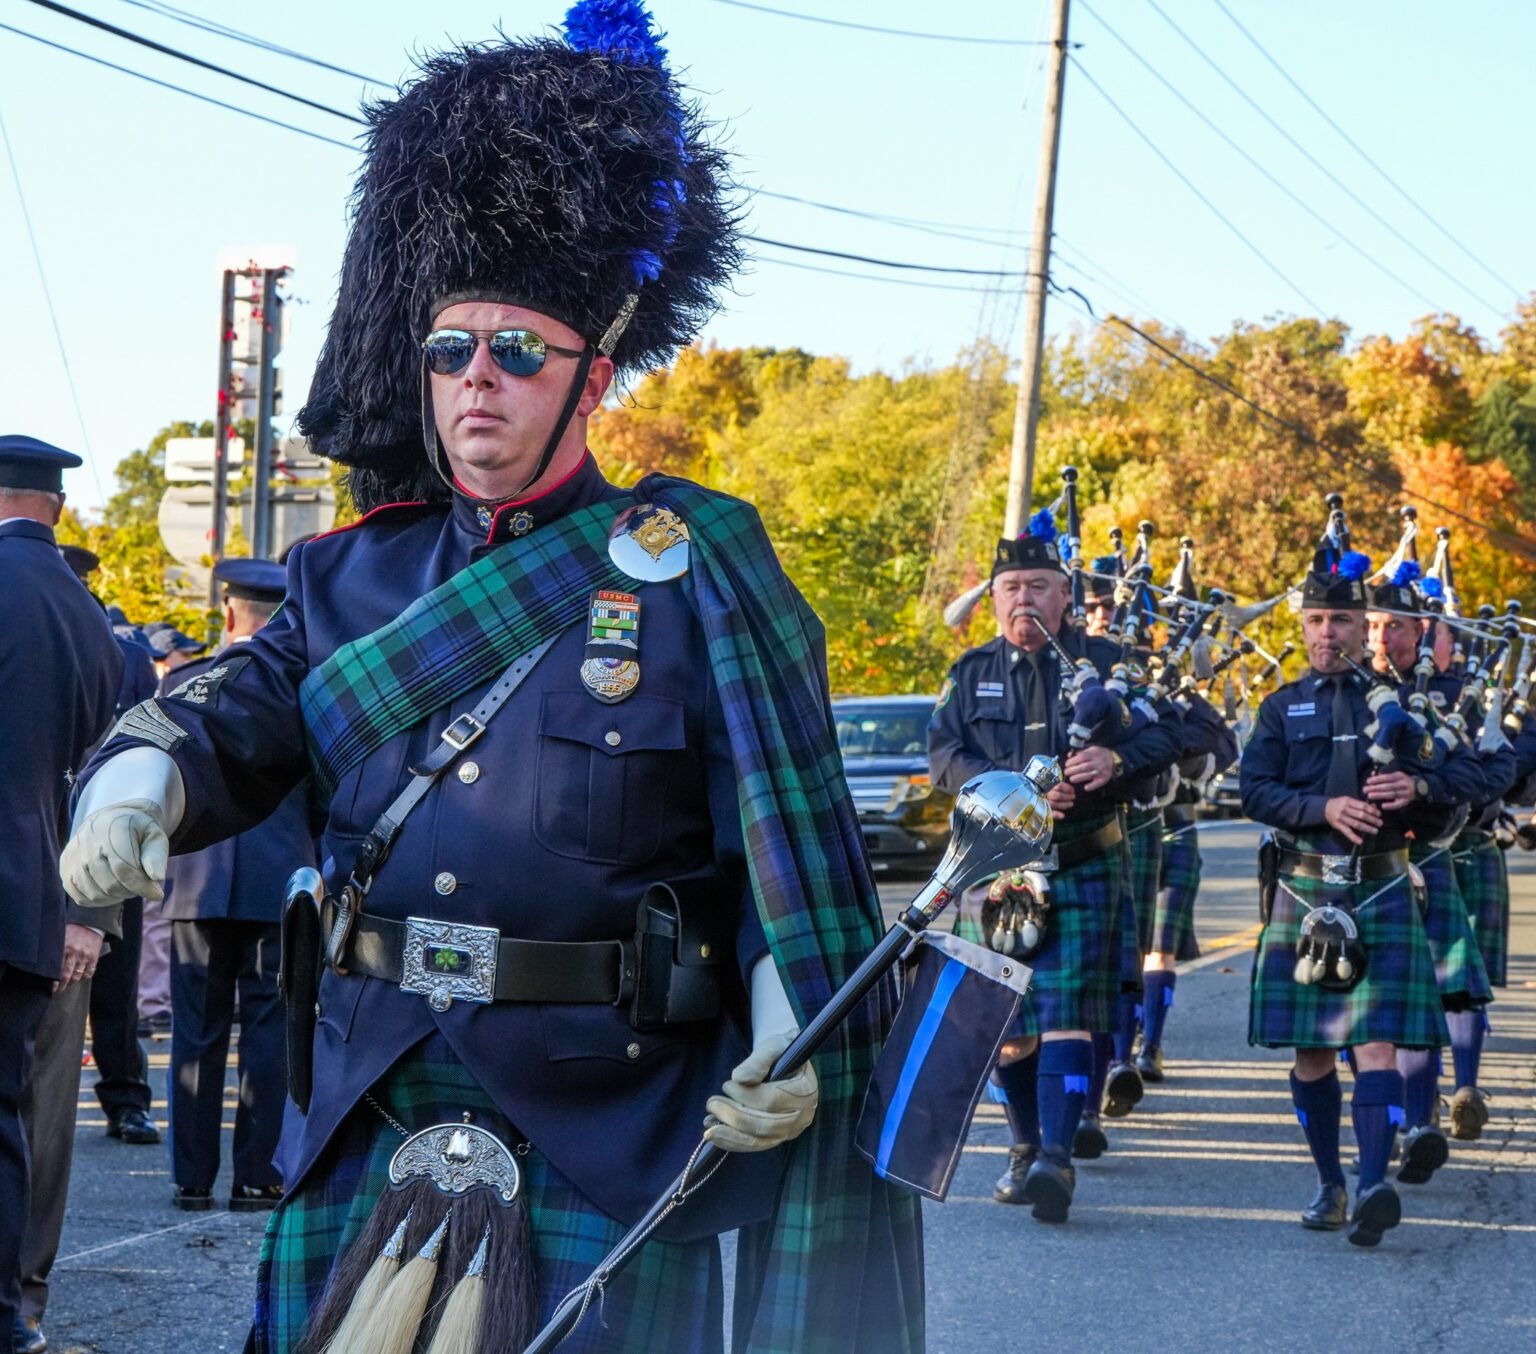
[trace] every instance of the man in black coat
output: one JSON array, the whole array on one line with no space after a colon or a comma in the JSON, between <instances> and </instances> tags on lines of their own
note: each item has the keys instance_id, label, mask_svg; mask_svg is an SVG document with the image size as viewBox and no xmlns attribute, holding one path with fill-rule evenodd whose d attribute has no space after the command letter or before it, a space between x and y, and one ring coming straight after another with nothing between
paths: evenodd
<instances>
[{"instance_id":1,"label":"man in black coat","mask_svg":"<svg viewBox=\"0 0 1536 1354\"><path fill-rule=\"evenodd\" d=\"M58 553L53 531L63 505L62 470L82 464L80 458L24 435L0 435L0 577L6 581L7 623L0 633L0 743L7 751L7 774L0 778L0 831L13 848L0 856L0 1077L0 1338L24 1348L33 1338L18 1322L21 1226L30 1205L30 1172L20 1108L32 1073L36 1035L57 981L79 981L93 974L102 937L84 926L66 929L65 896L57 874L60 831L74 774L111 720L122 669L122 658L101 610Z\"/></svg>"}]
</instances>

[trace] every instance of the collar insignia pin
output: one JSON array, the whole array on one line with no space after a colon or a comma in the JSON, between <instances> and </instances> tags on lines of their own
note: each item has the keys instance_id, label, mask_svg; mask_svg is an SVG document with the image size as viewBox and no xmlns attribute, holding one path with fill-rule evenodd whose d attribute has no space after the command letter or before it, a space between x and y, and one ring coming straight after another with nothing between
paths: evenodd
<instances>
[{"instance_id":1,"label":"collar insignia pin","mask_svg":"<svg viewBox=\"0 0 1536 1354\"><path fill-rule=\"evenodd\" d=\"M532 513L525 510L520 510L512 516L509 522L509 534L514 537L520 537L528 533L534 527L534 519Z\"/></svg>"}]
</instances>

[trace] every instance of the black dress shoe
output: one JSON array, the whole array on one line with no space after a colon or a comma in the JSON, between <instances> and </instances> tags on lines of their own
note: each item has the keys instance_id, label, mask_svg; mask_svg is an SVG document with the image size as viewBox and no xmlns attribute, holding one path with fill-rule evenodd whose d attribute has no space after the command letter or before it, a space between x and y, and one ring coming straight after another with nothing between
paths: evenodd
<instances>
[{"instance_id":1,"label":"black dress shoe","mask_svg":"<svg viewBox=\"0 0 1536 1354\"><path fill-rule=\"evenodd\" d=\"M254 1212L271 1210L284 1199L282 1186L273 1184L264 1186L235 1185L232 1190L228 1206L231 1212Z\"/></svg>"},{"instance_id":2,"label":"black dress shoe","mask_svg":"<svg viewBox=\"0 0 1536 1354\"><path fill-rule=\"evenodd\" d=\"M1447 1161L1449 1154L1448 1142L1445 1134L1437 1127L1426 1125L1411 1130L1404 1138L1402 1149L1402 1164L1395 1178L1401 1183L1420 1184L1428 1182L1436 1170Z\"/></svg>"},{"instance_id":3,"label":"black dress shoe","mask_svg":"<svg viewBox=\"0 0 1536 1354\"><path fill-rule=\"evenodd\" d=\"M173 1189L172 1203L175 1208L185 1211L209 1211L215 1206L210 1189L193 1189L175 1185Z\"/></svg>"},{"instance_id":4,"label":"black dress shoe","mask_svg":"<svg viewBox=\"0 0 1536 1354\"><path fill-rule=\"evenodd\" d=\"M1075 1170L1064 1156L1053 1151L1041 1154L1030 1168L1024 1183L1024 1200L1031 1204L1033 1217L1042 1222L1059 1223L1066 1222L1075 1191Z\"/></svg>"},{"instance_id":5,"label":"black dress shoe","mask_svg":"<svg viewBox=\"0 0 1536 1354\"><path fill-rule=\"evenodd\" d=\"M1144 1097L1144 1088L1141 1075L1131 1063L1117 1063L1110 1068L1105 1087L1105 1098L1102 1112L1105 1117L1117 1118L1126 1116Z\"/></svg>"},{"instance_id":6,"label":"black dress shoe","mask_svg":"<svg viewBox=\"0 0 1536 1354\"><path fill-rule=\"evenodd\" d=\"M106 1135L129 1144L142 1145L153 1145L162 1142L160 1130L148 1117L145 1111L137 1107L128 1107L110 1115Z\"/></svg>"},{"instance_id":7,"label":"black dress shoe","mask_svg":"<svg viewBox=\"0 0 1536 1354\"><path fill-rule=\"evenodd\" d=\"M1341 1229L1346 1225L1348 1214L1348 1192L1345 1187L1324 1183L1319 1186L1317 1196L1301 1213L1301 1225L1306 1229L1332 1231Z\"/></svg>"},{"instance_id":8,"label":"black dress shoe","mask_svg":"<svg viewBox=\"0 0 1536 1354\"><path fill-rule=\"evenodd\" d=\"M1155 1084L1164 1082L1163 1059L1160 1047L1154 1046L1148 1050L1145 1046L1135 1059L1135 1067L1144 1083Z\"/></svg>"},{"instance_id":9,"label":"black dress shoe","mask_svg":"<svg viewBox=\"0 0 1536 1354\"><path fill-rule=\"evenodd\" d=\"M1108 1144L1098 1114L1085 1114L1074 1136L1072 1154L1073 1159L1095 1160L1102 1156L1107 1149Z\"/></svg>"},{"instance_id":10,"label":"black dress shoe","mask_svg":"<svg viewBox=\"0 0 1536 1354\"><path fill-rule=\"evenodd\" d=\"M1379 1244L1384 1233L1397 1225L1401 1219L1401 1202L1394 1188L1389 1183L1381 1183L1364 1192L1356 1202L1348 1239L1351 1244L1362 1247L1373 1247Z\"/></svg>"},{"instance_id":11,"label":"black dress shoe","mask_svg":"<svg viewBox=\"0 0 1536 1354\"><path fill-rule=\"evenodd\" d=\"M44 1354L48 1347L47 1339L41 1328L39 1317L16 1316L13 1327L13 1346L14 1354Z\"/></svg>"}]
</instances>

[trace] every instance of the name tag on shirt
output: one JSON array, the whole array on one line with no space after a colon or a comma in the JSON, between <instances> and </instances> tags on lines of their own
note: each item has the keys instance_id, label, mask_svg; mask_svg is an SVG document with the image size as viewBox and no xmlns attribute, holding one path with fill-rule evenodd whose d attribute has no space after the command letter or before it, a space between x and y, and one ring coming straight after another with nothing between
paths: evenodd
<instances>
[{"instance_id":1,"label":"name tag on shirt","mask_svg":"<svg viewBox=\"0 0 1536 1354\"><path fill-rule=\"evenodd\" d=\"M988 681L978 681L975 693L978 698L1001 698L1004 694L1004 686L1002 682Z\"/></svg>"},{"instance_id":2,"label":"name tag on shirt","mask_svg":"<svg viewBox=\"0 0 1536 1354\"><path fill-rule=\"evenodd\" d=\"M1316 710L1315 702L1308 702L1287 707L1285 712L1288 717L1301 717L1314 715Z\"/></svg>"}]
</instances>

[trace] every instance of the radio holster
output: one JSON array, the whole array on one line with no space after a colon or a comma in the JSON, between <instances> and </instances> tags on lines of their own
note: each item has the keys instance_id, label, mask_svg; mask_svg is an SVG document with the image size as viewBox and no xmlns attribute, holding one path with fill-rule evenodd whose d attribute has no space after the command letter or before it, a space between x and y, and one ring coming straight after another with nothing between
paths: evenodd
<instances>
[{"instance_id":1,"label":"radio holster","mask_svg":"<svg viewBox=\"0 0 1536 1354\"><path fill-rule=\"evenodd\" d=\"M721 966L728 953L733 959L732 909L722 906L721 880L713 875L649 886L638 906L635 941L636 971L629 1021L636 1031L652 1031L669 1026L709 1020L719 1016L722 1002Z\"/></svg>"},{"instance_id":2,"label":"radio holster","mask_svg":"<svg viewBox=\"0 0 1536 1354\"><path fill-rule=\"evenodd\" d=\"M1258 868L1259 912L1261 923L1267 926L1270 920L1278 885L1281 850L1279 842L1273 833L1266 832L1261 838L1258 855Z\"/></svg>"}]
</instances>

